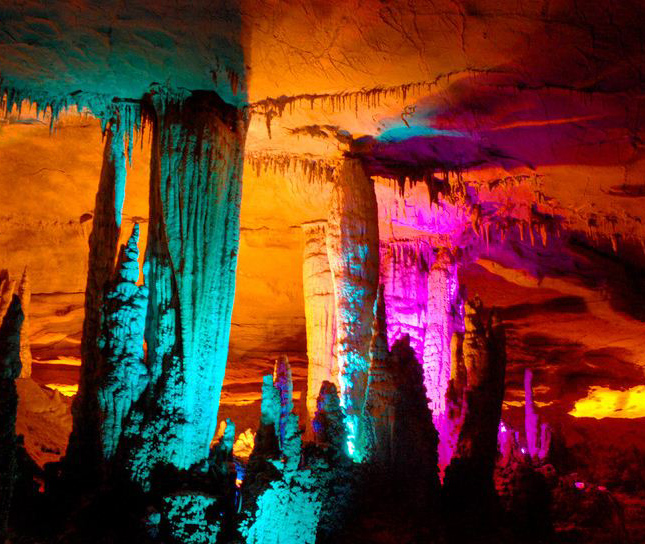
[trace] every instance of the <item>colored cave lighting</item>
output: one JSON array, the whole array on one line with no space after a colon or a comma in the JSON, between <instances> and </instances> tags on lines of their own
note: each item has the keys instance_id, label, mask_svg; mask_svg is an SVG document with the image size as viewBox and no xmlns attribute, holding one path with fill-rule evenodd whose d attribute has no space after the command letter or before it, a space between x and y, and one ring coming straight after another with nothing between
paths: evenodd
<instances>
[{"instance_id":1,"label":"colored cave lighting","mask_svg":"<svg viewBox=\"0 0 645 544\"><path fill-rule=\"evenodd\" d=\"M585 487L585 483L583 482L575 482L575 487L580 490L583 490Z\"/></svg>"},{"instance_id":2,"label":"colored cave lighting","mask_svg":"<svg viewBox=\"0 0 645 544\"><path fill-rule=\"evenodd\" d=\"M608 418L621 418L632 419L645 417L645 385L639 385L623 391L598 386L590 388L586 397L577 401L573 409L568 414L576 417L583 417L599 419Z\"/></svg>"},{"instance_id":3,"label":"colored cave lighting","mask_svg":"<svg viewBox=\"0 0 645 544\"><path fill-rule=\"evenodd\" d=\"M71 397L76 395L78 391L78 384L68 384L50 383L45 385L48 388L57 391L65 396Z\"/></svg>"}]
</instances>

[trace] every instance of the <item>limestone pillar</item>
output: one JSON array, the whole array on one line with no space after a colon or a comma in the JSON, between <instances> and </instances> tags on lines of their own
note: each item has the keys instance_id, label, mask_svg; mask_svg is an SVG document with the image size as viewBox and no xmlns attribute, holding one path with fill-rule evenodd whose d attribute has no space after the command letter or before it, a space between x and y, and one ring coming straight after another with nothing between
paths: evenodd
<instances>
[{"instance_id":1,"label":"limestone pillar","mask_svg":"<svg viewBox=\"0 0 645 544\"><path fill-rule=\"evenodd\" d=\"M304 239L303 279L306 325L308 366L306 405L310 420L314 418L317 408L317 401L322 384L325 380L338 386L338 367L335 351L336 338L335 321L335 308L332 275L327 254L326 237L326 221L317 221L302 224Z\"/></svg>"},{"instance_id":2,"label":"limestone pillar","mask_svg":"<svg viewBox=\"0 0 645 544\"><path fill-rule=\"evenodd\" d=\"M244 112L223 102L215 92L196 92L181 100L161 93L155 95L150 106L153 128L151 155L150 216L145 276L149 290L148 313L145 331L150 384L137 406L138 410L128 431L127 468L131 478L147 487L151 469L157 465L170 465L180 469L186 469L207 459L211 440L216 428L218 407L227 357L238 248L244 141L246 134L246 121Z\"/></svg>"},{"instance_id":3,"label":"limestone pillar","mask_svg":"<svg viewBox=\"0 0 645 544\"><path fill-rule=\"evenodd\" d=\"M336 340L341 402L347 414L348 436L350 455L360 459L363 453L356 445L356 438L360 433L358 427L364 405L369 365L369 353L379 277L379 246L377 202L373 183L366 175L359 159L346 158L331 194L327 234L327 248L333 282L336 314Z\"/></svg>"}]
</instances>

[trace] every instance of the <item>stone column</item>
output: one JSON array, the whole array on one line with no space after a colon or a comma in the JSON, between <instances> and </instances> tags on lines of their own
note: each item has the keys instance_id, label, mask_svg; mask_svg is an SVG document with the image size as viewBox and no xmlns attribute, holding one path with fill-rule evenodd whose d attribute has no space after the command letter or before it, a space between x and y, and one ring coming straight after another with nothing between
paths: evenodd
<instances>
[{"instance_id":1,"label":"stone column","mask_svg":"<svg viewBox=\"0 0 645 544\"><path fill-rule=\"evenodd\" d=\"M373 182L366 175L359 159L346 158L341 168L339 177L332 191L327 232L327 249L333 281L336 312L336 334L341 402L347 414L348 436L350 455L360 460L364 452L356 445L356 437L360 435L359 423L364 405L369 365L369 353L379 277L379 246L377 202Z\"/></svg>"},{"instance_id":2,"label":"stone column","mask_svg":"<svg viewBox=\"0 0 645 544\"><path fill-rule=\"evenodd\" d=\"M145 333L150 384L140 401L128 432L127 468L131 478L147 487L151 470L157 465L186 469L207 459L211 440L215 432L219 402L227 357L238 248L244 141L246 136L246 118L244 112L222 101L216 93L199 91L181 99L157 92L150 105L153 127L151 156L150 217L145 276L149 290L148 311Z\"/></svg>"},{"instance_id":3,"label":"stone column","mask_svg":"<svg viewBox=\"0 0 645 544\"><path fill-rule=\"evenodd\" d=\"M302 229L304 236L303 283L305 306L308 363L307 396L306 403L310 421L314 418L317 408L317 401L323 381L327 381L338 386L338 367L335 351L336 336L335 323L335 308L332 276L327 255L326 236L326 221L317 221L302 224Z\"/></svg>"},{"instance_id":4,"label":"stone column","mask_svg":"<svg viewBox=\"0 0 645 544\"><path fill-rule=\"evenodd\" d=\"M20 357L22 366L20 378L27 378L31 377L32 359L29 336L29 312L31 297L31 290L26 267L17 290L23 312L24 318L20 334Z\"/></svg>"}]
</instances>

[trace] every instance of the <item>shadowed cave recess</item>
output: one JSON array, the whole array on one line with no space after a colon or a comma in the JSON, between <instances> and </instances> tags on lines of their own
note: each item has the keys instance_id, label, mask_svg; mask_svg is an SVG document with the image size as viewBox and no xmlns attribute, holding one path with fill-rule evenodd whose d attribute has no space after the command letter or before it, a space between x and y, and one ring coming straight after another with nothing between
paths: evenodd
<instances>
[{"instance_id":1,"label":"shadowed cave recess","mask_svg":"<svg viewBox=\"0 0 645 544\"><path fill-rule=\"evenodd\" d=\"M0 1L0 543L294 544L645 543L645 149L644 6L641 1L362 0Z\"/></svg>"}]
</instances>

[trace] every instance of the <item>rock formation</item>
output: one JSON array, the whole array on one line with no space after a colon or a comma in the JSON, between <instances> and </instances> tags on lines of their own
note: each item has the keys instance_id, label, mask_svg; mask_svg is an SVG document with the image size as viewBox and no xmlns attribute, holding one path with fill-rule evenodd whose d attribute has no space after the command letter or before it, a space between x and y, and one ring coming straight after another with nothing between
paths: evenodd
<instances>
[{"instance_id":1,"label":"rock formation","mask_svg":"<svg viewBox=\"0 0 645 544\"><path fill-rule=\"evenodd\" d=\"M551 430L549 424L541 422L533 396L533 385L532 387L533 375L532 370L526 367L524 376L525 398L525 432L527 451L532 460L537 463L545 461L549 453L551 440Z\"/></svg>"},{"instance_id":2,"label":"rock formation","mask_svg":"<svg viewBox=\"0 0 645 544\"><path fill-rule=\"evenodd\" d=\"M293 385L291 369L287 357L283 355L274 364L273 383L279 394L279 407L280 405L278 424L276 429L279 441L280 447L284 448L287 438L287 432L289 424L289 416L293 411L294 407L293 400Z\"/></svg>"},{"instance_id":3,"label":"rock formation","mask_svg":"<svg viewBox=\"0 0 645 544\"><path fill-rule=\"evenodd\" d=\"M149 292L148 314L145 331L147 361L151 382L138 403L128 431L127 464L132 478L145 486L154 465L172 465L183 470L203 461L208 455L210 441L215 431L219 401L227 355L239 236L242 154L247 125L241 111L224 103L214 92L196 92L180 99L160 91L153 97L149 106L153 130L150 175L150 219L145 274Z\"/></svg>"},{"instance_id":4,"label":"rock formation","mask_svg":"<svg viewBox=\"0 0 645 544\"><path fill-rule=\"evenodd\" d=\"M454 457L446 470L443 489L446 509L450 516L458 514L450 523L461 523L460 529L466 533L494 522L496 498L493 480L493 474L497 452L497 441L503 400L506 359L504 328L494 311L484 325L483 305L477 297L465 305L465 330L462 349L466 380L465 385L461 391L458 383L451 383L454 402L460 404L463 420ZM456 375L464 375L457 370Z\"/></svg>"},{"instance_id":5,"label":"rock formation","mask_svg":"<svg viewBox=\"0 0 645 544\"><path fill-rule=\"evenodd\" d=\"M336 384L324 380L321 386L317 402L317 409L312 422L313 431L316 444L331 452L332 457L338 457L344 455L348 455L347 446L347 433L344 421L344 415L341 407Z\"/></svg>"},{"instance_id":6,"label":"rock formation","mask_svg":"<svg viewBox=\"0 0 645 544\"><path fill-rule=\"evenodd\" d=\"M371 454L374 461L383 465L393 464L394 460L394 428L396 413L396 407L400 397L397 385L397 379L393 372L391 357L387 343L387 329L384 292L383 285L378 291L376 316L374 320L370 354L371 361L368 380L368 386L364 411L366 417L370 418L370 429L373 433L371 444Z\"/></svg>"},{"instance_id":7,"label":"rock formation","mask_svg":"<svg viewBox=\"0 0 645 544\"><path fill-rule=\"evenodd\" d=\"M350 454L360 459L364 453L355 444L360 433L359 426L366 393L369 364L369 349L379 277L379 248L377 204L372 180L367 177L359 160L352 158L345 158L339 176L332 192L327 230L327 247L334 288L337 337L337 352L341 403L346 411Z\"/></svg>"},{"instance_id":8,"label":"rock formation","mask_svg":"<svg viewBox=\"0 0 645 544\"><path fill-rule=\"evenodd\" d=\"M27 271L27 268L25 268L17 291L23 312L24 318L20 334L20 357L22 366L20 376L20 378L29 378L31 374L32 357L29 337L30 331L29 316L31 297L31 288Z\"/></svg>"},{"instance_id":9,"label":"rock formation","mask_svg":"<svg viewBox=\"0 0 645 544\"><path fill-rule=\"evenodd\" d=\"M21 371L20 354L20 333L24 317L18 295L13 294L13 289L9 288L9 280L6 276L0 279L0 541L5 542L15 482L17 477L17 438L15 432L16 416L18 397L15 381L19 376Z\"/></svg>"},{"instance_id":10,"label":"rock formation","mask_svg":"<svg viewBox=\"0 0 645 544\"><path fill-rule=\"evenodd\" d=\"M102 323L98 345L102 358L102 371L98 386L99 416L101 424L100 436L103 458L107 461L114 456L122 435L124 421L129 415L133 405L139 398L149 381L148 373L144 360L143 338L148 298L148 288L144 285L137 285L139 274L138 255L139 225L135 224L127 245L122 246L115 278L106 289L102 311Z\"/></svg>"},{"instance_id":11,"label":"rock formation","mask_svg":"<svg viewBox=\"0 0 645 544\"><path fill-rule=\"evenodd\" d=\"M82 368L78 393L73 403L74 424L66 456L70 468L68 472L80 482L89 483L94 480L102 464L98 399L97 392L99 378L102 372L103 361L97 341L101 331L101 312L108 283L112 281L120 231L121 217L119 203L125 180L125 128L119 114L110 123L105 132L105 141L102 170L96 197L92 229L89 241L88 277L85 292L85 309L81 347Z\"/></svg>"},{"instance_id":12,"label":"rock formation","mask_svg":"<svg viewBox=\"0 0 645 544\"><path fill-rule=\"evenodd\" d=\"M323 382L327 381L338 385L338 366L335 353L336 340L334 292L331 272L327 255L326 236L326 221L315 221L301 225L304 237L303 283L306 323L308 368L307 377L307 408L310 418L314 418L317 408L317 398Z\"/></svg>"}]
</instances>

